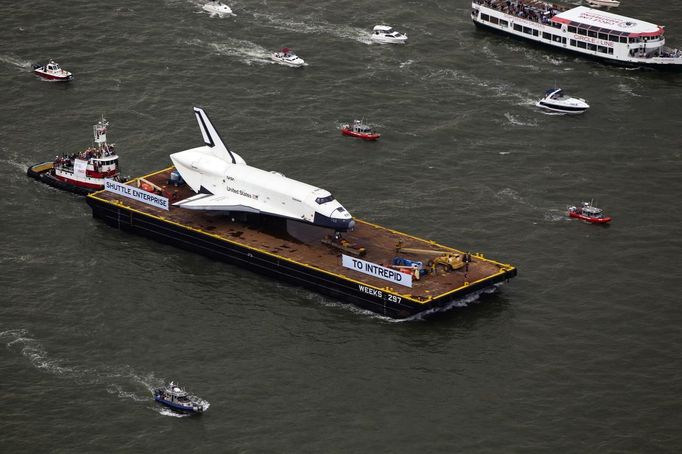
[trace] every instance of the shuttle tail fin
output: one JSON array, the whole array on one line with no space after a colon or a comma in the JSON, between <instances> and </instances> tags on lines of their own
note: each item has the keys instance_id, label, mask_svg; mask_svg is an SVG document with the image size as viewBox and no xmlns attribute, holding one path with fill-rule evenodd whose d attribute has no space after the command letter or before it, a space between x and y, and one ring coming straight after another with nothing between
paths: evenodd
<instances>
[{"instance_id":1,"label":"shuttle tail fin","mask_svg":"<svg viewBox=\"0 0 682 454\"><path fill-rule=\"evenodd\" d=\"M202 108L194 107L194 111L205 143L211 154L227 162L234 164L238 163L238 160L225 144L219 134Z\"/></svg>"}]
</instances>

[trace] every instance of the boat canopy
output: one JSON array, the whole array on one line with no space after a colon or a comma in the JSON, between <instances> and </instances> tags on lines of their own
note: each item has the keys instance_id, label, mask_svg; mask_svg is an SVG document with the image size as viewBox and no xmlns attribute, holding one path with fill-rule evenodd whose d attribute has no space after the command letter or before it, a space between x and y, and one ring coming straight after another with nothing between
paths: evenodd
<instances>
[{"instance_id":1,"label":"boat canopy","mask_svg":"<svg viewBox=\"0 0 682 454\"><path fill-rule=\"evenodd\" d=\"M379 31L390 32L393 30L391 26L381 25L376 25L373 29L373 31Z\"/></svg>"},{"instance_id":2,"label":"boat canopy","mask_svg":"<svg viewBox=\"0 0 682 454\"><path fill-rule=\"evenodd\" d=\"M663 27L655 24L619 15L605 11L596 10L585 6L579 6L566 11L562 12L551 18L553 22L584 28L600 33L622 36L633 37L647 37L663 35L664 31Z\"/></svg>"}]
</instances>

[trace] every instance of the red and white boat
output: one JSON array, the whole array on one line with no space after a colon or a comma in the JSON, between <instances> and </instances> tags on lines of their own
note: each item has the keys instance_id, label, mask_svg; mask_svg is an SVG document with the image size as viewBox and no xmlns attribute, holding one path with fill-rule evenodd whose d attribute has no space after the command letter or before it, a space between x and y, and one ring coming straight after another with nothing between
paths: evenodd
<instances>
[{"instance_id":1,"label":"red and white boat","mask_svg":"<svg viewBox=\"0 0 682 454\"><path fill-rule=\"evenodd\" d=\"M361 120L354 120L353 124L346 124L341 127L341 133L344 135L355 137L370 141L377 140L382 135L375 131L373 127L363 123Z\"/></svg>"},{"instance_id":2,"label":"red and white boat","mask_svg":"<svg viewBox=\"0 0 682 454\"><path fill-rule=\"evenodd\" d=\"M572 206L568 208L568 213L569 217L579 219L589 223L598 224L608 224L613 218L604 215L603 210L592 205L592 202L583 202L581 207Z\"/></svg>"},{"instance_id":3,"label":"red and white boat","mask_svg":"<svg viewBox=\"0 0 682 454\"><path fill-rule=\"evenodd\" d=\"M94 145L79 153L61 155L55 157L54 161L41 163L28 168L27 175L51 186L78 194L85 195L103 189L105 179L121 180L119 168L119 157L114 149L115 144L108 144L106 134L109 123L103 118L93 126Z\"/></svg>"},{"instance_id":4,"label":"red and white boat","mask_svg":"<svg viewBox=\"0 0 682 454\"><path fill-rule=\"evenodd\" d=\"M73 79L73 76L71 72L66 71L60 67L61 66L52 60L50 60L47 64L43 65L38 64L34 65L33 69L33 73L45 80L54 81L61 81L65 82Z\"/></svg>"}]
</instances>

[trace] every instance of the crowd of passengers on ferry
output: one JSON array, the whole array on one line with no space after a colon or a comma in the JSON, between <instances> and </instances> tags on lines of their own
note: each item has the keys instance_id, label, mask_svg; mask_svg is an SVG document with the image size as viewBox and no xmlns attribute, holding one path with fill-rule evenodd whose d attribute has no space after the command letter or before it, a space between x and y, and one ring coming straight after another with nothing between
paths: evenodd
<instances>
[{"instance_id":1,"label":"crowd of passengers on ferry","mask_svg":"<svg viewBox=\"0 0 682 454\"><path fill-rule=\"evenodd\" d=\"M547 25L552 25L551 18L562 11L553 5L542 3L531 2L525 3L521 0L512 1L510 0L474 0L474 2L482 5L520 18Z\"/></svg>"}]
</instances>

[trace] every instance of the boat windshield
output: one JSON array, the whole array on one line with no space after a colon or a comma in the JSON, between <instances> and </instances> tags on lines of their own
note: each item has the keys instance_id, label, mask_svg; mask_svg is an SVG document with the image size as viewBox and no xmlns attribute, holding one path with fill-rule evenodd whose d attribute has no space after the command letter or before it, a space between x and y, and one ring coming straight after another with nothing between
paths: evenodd
<instances>
[{"instance_id":1,"label":"boat windshield","mask_svg":"<svg viewBox=\"0 0 682 454\"><path fill-rule=\"evenodd\" d=\"M545 96L551 96L552 99L555 99L563 97L563 91L560 89L553 88L551 89L547 89L545 93Z\"/></svg>"}]
</instances>

